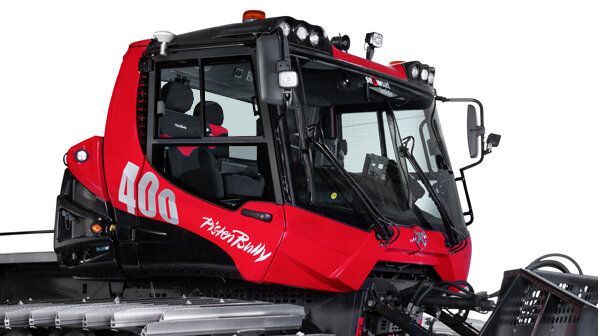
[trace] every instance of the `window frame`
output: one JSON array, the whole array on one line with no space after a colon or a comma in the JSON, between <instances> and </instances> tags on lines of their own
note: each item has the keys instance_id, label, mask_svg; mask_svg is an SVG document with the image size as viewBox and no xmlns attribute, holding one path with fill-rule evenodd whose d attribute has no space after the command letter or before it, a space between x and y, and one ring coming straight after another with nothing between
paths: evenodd
<instances>
[{"instance_id":1,"label":"window frame","mask_svg":"<svg viewBox=\"0 0 598 336\"><path fill-rule=\"evenodd\" d=\"M149 74L149 86L147 120L146 159L151 166L155 167L153 155L156 146L164 147L171 146L233 145L246 146L265 144L267 148L270 168L270 177L273 183L274 203L283 204L278 162L276 155L270 116L268 105L260 100L259 83L260 79L258 75L256 57L254 48L243 46L226 46L228 47L215 48L165 55L158 55L154 57L155 63ZM193 138L159 138L157 133L156 114L160 86L160 64L175 61L197 61L201 86L200 90L202 109L200 121L200 126L205 130L205 117L203 110L205 100L204 65L207 61L215 59L239 59L244 57L250 60L253 73L253 78L260 118L263 130L263 136L239 136L213 137L203 134L199 137ZM206 201L211 201L199 195L192 194L196 197ZM214 204L222 206L219 202Z\"/></svg>"}]
</instances>

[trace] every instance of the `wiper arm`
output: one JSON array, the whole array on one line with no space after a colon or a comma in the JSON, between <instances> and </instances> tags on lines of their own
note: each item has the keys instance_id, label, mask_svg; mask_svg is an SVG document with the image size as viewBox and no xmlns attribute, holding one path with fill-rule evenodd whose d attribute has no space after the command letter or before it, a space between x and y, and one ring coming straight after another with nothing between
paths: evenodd
<instances>
[{"instance_id":1,"label":"wiper arm","mask_svg":"<svg viewBox=\"0 0 598 336\"><path fill-rule=\"evenodd\" d=\"M317 140L314 134L315 130L312 129L312 132L308 132L308 140L312 142L317 149L330 161L335 169L345 181L363 203L365 208L368 213L374 220L378 239L383 242L384 245L388 245L395 241L398 237L398 230L395 234L394 228L396 225L382 215L374 204L370 200L364 191L348 172L344 169L333 153L321 142Z\"/></svg>"},{"instance_id":2,"label":"wiper arm","mask_svg":"<svg viewBox=\"0 0 598 336\"><path fill-rule=\"evenodd\" d=\"M392 108L392 106L388 100L386 100L386 112L387 122L389 127L391 139L394 144L395 155L397 159L397 165L403 177L403 181L401 181L404 187L403 190L403 197L404 197L407 209L413 209L413 202L412 197L411 188L409 184L409 179L407 167L399 160L400 154L398 146L401 142L400 135L396 122Z\"/></svg>"},{"instance_id":3,"label":"wiper arm","mask_svg":"<svg viewBox=\"0 0 598 336\"><path fill-rule=\"evenodd\" d=\"M446 209L439 196L433 188L429 180L422 169L410 150L408 149L406 145L401 145L399 149L401 153L410 163L416 172L433 201L437 208L441 216L448 238L450 246L458 242L456 236L455 238L456 229L447 210Z\"/></svg>"}]
</instances>

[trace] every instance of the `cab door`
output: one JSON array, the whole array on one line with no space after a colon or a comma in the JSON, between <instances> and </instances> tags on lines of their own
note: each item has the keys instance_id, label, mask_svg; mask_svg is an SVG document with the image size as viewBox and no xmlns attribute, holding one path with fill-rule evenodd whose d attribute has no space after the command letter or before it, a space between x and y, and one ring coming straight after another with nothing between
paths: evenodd
<instances>
[{"instance_id":1,"label":"cab door","mask_svg":"<svg viewBox=\"0 0 598 336\"><path fill-rule=\"evenodd\" d=\"M212 50L191 59L178 55L162 57L150 77L150 90L153 94L148 110L148 119L146 159L139 171L137 205L139 213L138 227L134 229L133 239L137 242L140 266L145 276L192 276L197 275L240 276L247 280L259 282L263 277L277 249L284 231L284 219L277 179L275 157L268 154L273 148L268 114L260 110L256 93L251 50L244 48L228 48L215 54Z\"/></svg>"}]
</instances>

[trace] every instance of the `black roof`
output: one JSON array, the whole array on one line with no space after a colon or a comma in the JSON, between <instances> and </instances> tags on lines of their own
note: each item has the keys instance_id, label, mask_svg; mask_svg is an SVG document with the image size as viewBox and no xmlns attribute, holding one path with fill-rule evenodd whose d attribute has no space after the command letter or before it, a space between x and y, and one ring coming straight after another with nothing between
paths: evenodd
<instances>
[{"instance_id":1,"label":"black roof","mask_svg":"<svg viewBox=\"0 0 598 336\"><path fill-rule=\"evenodd\" d=\"M237 23L214 27L204 29L179 35L169 44L169 48L189 47L199 45L207 45L205 44L232 42L249 39L262 34L268 33L275 29L280 22L284 20L295 21L292 17L275 17L243 23Z\"/></svg>"}]
</instances>

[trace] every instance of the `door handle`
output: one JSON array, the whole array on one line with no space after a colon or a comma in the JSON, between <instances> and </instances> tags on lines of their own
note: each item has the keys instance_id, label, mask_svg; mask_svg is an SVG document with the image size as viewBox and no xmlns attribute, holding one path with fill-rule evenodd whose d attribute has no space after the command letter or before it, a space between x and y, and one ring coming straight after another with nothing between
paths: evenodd
<instances>
[{"instance_id":1,"label":"door handle","mask_svg":"<svg viewBox=\"0 0 598 336\"><path fill-rule=\"evenodd\" d=\"M273 218L272 214L264 212L246 209L242 209L241 212L242 215L248 217L260 220L266 222L271 222Z\"/></svg>"}]
</instances>

